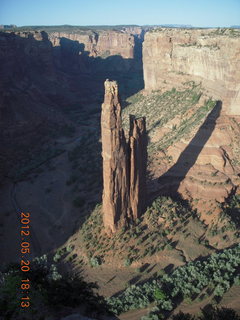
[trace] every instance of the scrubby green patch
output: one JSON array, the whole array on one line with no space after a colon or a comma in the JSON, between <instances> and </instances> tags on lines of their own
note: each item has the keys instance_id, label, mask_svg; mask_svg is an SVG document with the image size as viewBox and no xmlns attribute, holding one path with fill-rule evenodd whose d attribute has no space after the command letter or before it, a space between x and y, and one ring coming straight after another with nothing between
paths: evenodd
<instances>
[{"instance_id":1,"label":"scrubby green patch","mask_svg":"<svg viewBox=\"0 0 240 320\"><path fill-rule=\"evenodd\" d=\"M169 147L171 145L179 141L193 132L194 128L197 128L203 121L206 117L209 111L210 111L215 107L216 103L216 102L210 99L209 100L205 102L205 104L197 109L195 113L190 116L189 118L182 119L182 120L178 126L172 128L172 130L163 136L158 142L154 143L153 149L165 149Z\"/></svg>"},{"instance_id":2,"label":"scrubby green patch","mask_svg":"<svg viewBox=\"0 0 240 320\"><path fill-rule=\"evenodd\" d=\"M219 203L218 206L221 210L218 216L218 219L214 219L207 229L204 237L199 238L199 244L201 243L205 245L210 245L216 248L223 248L232 244L240 242L240 234L238 226L239 226L240 200L240 195L234 195L224 203ZM211 209L205 214L212 215L213 211L212 213Z\"/></svg>"},{"instance_id":3,"label":"scrubby green patch","mask_svg":"<svg viewBox=\"0 0 240 320\"><path fill-rule=\"evenodd\" d=\"M217 43L209 45L203 45L200 43L194 42L192 43L187 43L181 44L178 46L185 47L192 47L200 49L203 48L207 48L211 50L220 50L220 48L217 44Z\"/></svg>"},{"instance_id":4,"label":"scrubby green patch","mask_svg":"<svg viewBox=\"0 0 240 320\"><path fill-rule=\"evenodd\" d=\"M180 302L186 299L193 301L199 298L203 295L210 296L218 300L224 293L228 291L233 284L239 282L239 276L238 272L240 261L240 246L239 244L232 248L226 249L221 252L213 254L205 259L201 259L190 262L183 266L177 268L168 275L159 275L153 280L149 280L143 284L133 285L128 288L122 293L116 297L112 297L108 299L108 303L112 311L117 314L125 312L132 309L137 309L146 307L153 302L157 308L153 314L162 315L162 312L173 310ZM160 317L153 319L161 319Z\"/></svg>"},{"instance_id":5,"label":"scrubby green patch","mask_svg":"<svg viewBox=\"0 0 240 320\"><path fill-rule=\"evenodd\" d=\"M83 311L90 315L92 310L98 313L106 312L106 304L103 298L93 291L98 287L93 283L89 283L85 282L82 276L71 273L66 274L61 271L56 264L48 260L46 255L33 260L30 265L30 270L27 275L29 288L25 286L21 289L21 279L26 279L26 274L23 275L18 265L11 265L6 268L0 274L0 281L1 285L0 292L0 302L1 316L4 316L4 319L34 319L44 319L46 314L59 315L59 310L65 307L69 308L83 306ZM26 309L20 307L21 298L29 295L30 307ZM26 302L27 300L21 300Z\"/></svg>"},{"instance_id":6,"label":"scrubby green patch","mask_svg":"<svg viewBox=\"0 0 240 320\"><path fill-rule=\"evenodd\" d=\"M82 255L85 256L85 262L91 266L103 265L109 263L113 257L118 263L127 268L133 268L140 263L145 262L156 263L159 259L159 252L162 257L167 255L170 260L178 259L180 265L187 261L197 259L200 255L206 256L221 248L225 248L230 245L237 242L239 235L235 225L223 212L215 223L208 226L204 224L199 213L195 210L191 209L187 202L177 201L169 197L161 197L157 198L141 217L127 227L120 229L115 233L110 236L105 233L102 217L102 210L101 205L97 205L90 216L84 222L78 235L78 242L81 248ZM92 263L94 257L98 263Z\"/></svg>"},{"instance_id":7,"label":"scrubby green patch","mask_svg":"<svg viewBox=\"0 0 240 320\"><path fill-rule=\"evenodd\" d=\"M237 230L237 226L239 226L240 224L240 195L233 195L229 200L229 201L223 204L222 203L223 215L231 218L232 220L232 222L229 228L231 228L230 230L234 231Z\"/></svg>"},{"instance_id":8,"label":"scrubby green patch","mask_svg":"<svg viewBox=\"0 0 240 320\"><path fill-rule=\"evenodd\" d=\"M67 186L76 186L80 184L78 183L83 183L88 191L93 189L93 186L98 189L101 185L101 170L102 166L101 155L101 146L98 140L98 132L89 132L83 136L77 146L72 150L68 152L68 159L71 164L72 168L72 173L66 181ZM73 203L77 207L79 207L79 202L76 198ZM80 191L76 189L73 191ZM82 201L80 201L82 206Z\"/></svg>"},{"instance_id":9,"label":"scrubby green patch","mask_svg":"<svg viewBox=\"0 0 240 320\"><path fill-rule=\"evenodd\" d=\"M191 229L193 224L198 230L199 228L201 235L204 231L205 226L199 221L197 212L192 210L180 202L167 197L158 197L146 211L144 215L133 224L123 228L115 233L110 237L105 233L102 218L101 206L97 206L91 215L82 226L79 236L82 248L89 260L96 256L101 258L102 262L107 261L110 257L115 256L122 261L122 265L126 267L130 266L135 262L154 255L161 251L168 252L178 250L176 247L178 242L174 237L179 231L187 241L196 239L196 230Z\"/></svg>"},{"instance_id":10,"label":"scrubby green patch","mask_svg":"<svg viewBox=\"0 0 240 320\"><path fill-rule=\"evenodd\" d=\"M235 38L236 37L240 37L240 30L236 28L216 28L218 29L214 30L207 35L212 36L226 36Z\"/></svg>"},{"instance_id":11,"label":"scrubby green patch","mask_svg":"<svg viewBox=\"0 0 240 320\"><path fill-rule=\"evenodd\" d=\"M174 88L170 91L162 93L159 91L154 92L148 96L144 96L139 93L127 99L128 104L123 111L123 123L125 128L127 129L129 124L129 114L133 114L138 117L145 116L146 120L147 129L150 140L148 147L148 153L151 154L156 150L161 150L166 148L192 133L194 129L201 125L207 115L215 106L216 102L210 99L205 101L205 102L202 106L196 107L202 94L201 86L191 81L185 84L186 89L178 91ZM156 133L156 131L163 127L168 128L168 132L157 142L152 142L152 139ZM171 124L171 121L177 117L179 121L175 124ZM194 112L189 112L194 108Z\"/></svg>"},{"instance_id":12,"label":"scrubby green patch","mask_svg":"<svg viewBox=\"0 0 240 320\"><path fill-rule=\"evenodd\" d=\"M144 96L140 93L134 95L127 99L128 104L123 111L123 122L126 128L128 125L128 115L133 113L137 117L145 116L147 123L147 128L149 133L152 134L154 133L154 129L159 125L163 125L176 116L184 113L185 112L198 102L202 94L200 86L195 84L194 82L190 82L186 84L186 89L181 91L177 91L175 87L171 89L173 90L162 93L160 91L156 91L151 94Z\"/></svg>"}]
</instances>

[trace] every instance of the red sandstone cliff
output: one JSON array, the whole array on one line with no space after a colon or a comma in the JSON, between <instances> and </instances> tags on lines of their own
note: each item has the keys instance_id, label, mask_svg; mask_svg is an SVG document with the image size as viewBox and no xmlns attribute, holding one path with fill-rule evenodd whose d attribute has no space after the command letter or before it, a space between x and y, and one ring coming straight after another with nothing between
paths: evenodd
<instances>
[{"instance_id":1,"label":"red sandstone cliff","mask_svg":"<svg viewBox=\"0 0 240 320\"><path fill-rule=\"evenodd\" d=\"M99 32L89 31L79 33L71 33L57 32L49 33L49 40L52 42L53 46L61 46L61 39L64 38L74 41L84 45L84 50L89 52L89 56L98 57L105 57L113 55L119 55L126 59L134 59L134 38L132 34L115 31L103 31Z\"/></svg>"},{"instance_id":2,"label":"red sandstone cliff","mask_svg":"<svg viewBox=\"0 0 240 320\"><path fill-rule=\"evenodd\" d=\"M201 81L203 86L207 89L208 93L215 98L223 101L223 111L229 114L236 115L240 115L240 75L239 71L240 67L240 35L238 31L220 31L216 29L200 30L161 29L146 33L143 48L143 54L144 76L145 88L147 91L163 89L168 82L172 87L176 86L180 83L191 80Z\"/></svg>"}]
</instances>

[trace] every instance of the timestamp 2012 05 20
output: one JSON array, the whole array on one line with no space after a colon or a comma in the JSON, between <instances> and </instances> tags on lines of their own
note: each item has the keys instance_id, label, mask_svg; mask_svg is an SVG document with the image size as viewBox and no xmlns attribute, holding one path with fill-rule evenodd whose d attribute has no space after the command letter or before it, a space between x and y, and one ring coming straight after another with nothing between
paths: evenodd
<instances>
[{"instance_id":1,"label":"timestamp 2012 05 20","mask_svg":"<svg viewBox=\"0 0 240 320\"><path fill-rule=\"evenodd\" d=\"M21 289L22 293L21 300L21 308L26 308L30 307L30 298L29 293L31 285L30 281L28 277L30 269L30 261L28 256L30 253L30 214L28 211L27 213L21 212L21 221L20 219L21 225L20 233L21 237L21 257L20 266L23 276L24 279L21 279Z\"/></svg>"}]
</instances>

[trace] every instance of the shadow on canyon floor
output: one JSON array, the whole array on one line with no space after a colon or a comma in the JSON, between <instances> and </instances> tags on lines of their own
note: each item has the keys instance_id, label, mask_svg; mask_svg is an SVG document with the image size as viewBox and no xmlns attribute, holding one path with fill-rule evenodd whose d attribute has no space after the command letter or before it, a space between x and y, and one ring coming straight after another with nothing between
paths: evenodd
<instances>
[{"instance_id":1,"label":"shadow on canyon floor","mask_svg":"<svg viewBox=\"0 0 240 320\"><path fill-rule=\"evenodd\" d=\"M86 192L86 199L93 193L99 200L91 202L86 208L79 207L79 215L89 214L101 198L102 188L101 156L100 131L100 115L104 92L104 82L106 78L118 80L123 105L126 98L137 92L143 88L143 75L141 55L141 41L135 50L133 59L125 59L118 55L102 57L91 57L83 44L66 38L61 38L59 46L53 47L46 32L42 32L42 40L36 40L31 34L27 39L13 33L4 34L10 42L11 55L2 55L0 61L4 77L2 97L0 109L2 118L0 124L2 128L1 147L3 151L5 165L1 164L3 174L7 179L19 183L9 175L9 170L20 164L28 166L31 159L39 158L43 146L53 146L56 141L53 135L58 125L65 125L66 121L77 128L80 136L74 135L73 139L85 138L82 132L87 132L88 136L93 136L91 129L94 129L94 143L88 139L84 145L74 145L75 155L80 159L86 159L80 161L81 177L86 188L91 187L90 182L92 175L91 168L96 169L94 178L98 183L98 188ZM69 212L69 219L75 230L68 226L67 231L63 238L57 237L53 249L61 246L80 226L83 221L80 216L78 223L73 222L72 212ZM51 155L31 168L30 174L35 175L35 170L43 170L48 163L53 163L53 168L56 164L59 156L57 153L55 158ZM17 198L20 209L28 211L28 206L18 193ZM48 252L42 247L34 251L42 254ZM71 151L67 146L59 143L55 146ZM8 202L15 214L17 209L13 207L14 199ZM96 168L90 159L94 159L100 165ZM30 195L32 181L28 181L28 190ZM59 207L58 214L60 215L62 208L59 200ZM26 173L26 180L29 180L29 173ZM70 165L75 166L75 158ZM42 215L35 210L34 215ZM51 197L61 198L59 194ZM37 194L40 202L41 195ZM37 226L33 229L38 230ZM36 231L36 240L38 235Z\"/></svg>"},{"instance_id":2,"label":"shadow on canyon floor","mask_svg":"<svg viewBox=\"0 0 240 320\"><path fill-rule=\"evenodd\" d=\"M195 135L188 145L180 155L175 165L172 166L168 171L158 178L158 182L160 187L159 195L169 195L173 197L178 196L178 189L181 183L184 179L189 171L195 163L198 157L215 128L216 122L221 113L222 105L222 101L217 101L216 105L213 109L208 115L204 122L200 127Z\"/></svg>"},{"instance_id":3,"label":"shadow on canyon floor","mask_svg":"<svg viewBox=\"0 0 240 320\"><path fill-rule=\"evenodd\" d=\"M0 60L4 82L0 91L1 101L0 109L1 117L0 125L2 129L1 143L7 164L9 159L14 163L13 159L23 157L29 158L28 154L29 146L28 140L31 145L33 136L37 136L36 143L41 140L41 147L45 140L50 139L55 127L61 123L65 124L68 120L78 125L75 115L78 111L78 118L84 118L89 114L92 120L94 115L100 114L104 93L104 82L107 78L119 81L119 89L123 104L126 99L143 88L143 71L141 53L141 42L137 40L133 59L124 59L119 55L107 56L111 53L106 51L106 56L98 57L90 56L90 52L86 51L85 44L62 37L59 46L53 46L47 33L42 31L42 40L36 40L30 33L27 39L13 33L3 33L4 45L9 44L11 53L10 55L1 54ZM7 171L8 166L1 165L2 169ZM93 126L100 127L100 123L96 122ZM19 151L15 158L14 153L16 149ZM19 139L21 135L25 135L24 139ZM93 108L89 108L91 104L96 106ZM15 139L19 141L15 146Z\"/></svg>"}]
</instances>

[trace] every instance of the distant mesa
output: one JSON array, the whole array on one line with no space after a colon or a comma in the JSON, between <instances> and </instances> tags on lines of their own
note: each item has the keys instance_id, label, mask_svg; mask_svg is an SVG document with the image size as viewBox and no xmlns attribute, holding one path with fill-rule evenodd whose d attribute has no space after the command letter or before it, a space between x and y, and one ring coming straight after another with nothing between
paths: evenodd
<instances>
[{"instance_id":1,"label":"distant mesa","mask_svg":"<svg viewBox=\"0 0 240 320\"><path fill-rule=\"evenodd\" d=\"M11 25L0 25L0 29L8 29L17 28L17 26L13 24L9 24Z\"/></svg>"},{"instance_id":2,"label":"distant mesa","mask_svg":"<svg viewBox=\"0 0 240 320\"><path fill-rule=\"evenodd\" d=\"M101 126L102 144L103 170L103 181L104 185L103 194L103 217L104 225L107 231L114 232L120 227L125 226L131 221L133 221L141 215L145 209L146 185L147 143L146 126L145 117L136 119L134 116L130 115L130 129L128 142L126 139L124 131L122 127L121 114L121 106L119 102L118 85L116 81L109 81L108 78L105 82L105 93L104 102L102 105Z\"/></svg>"}]
</instances>

